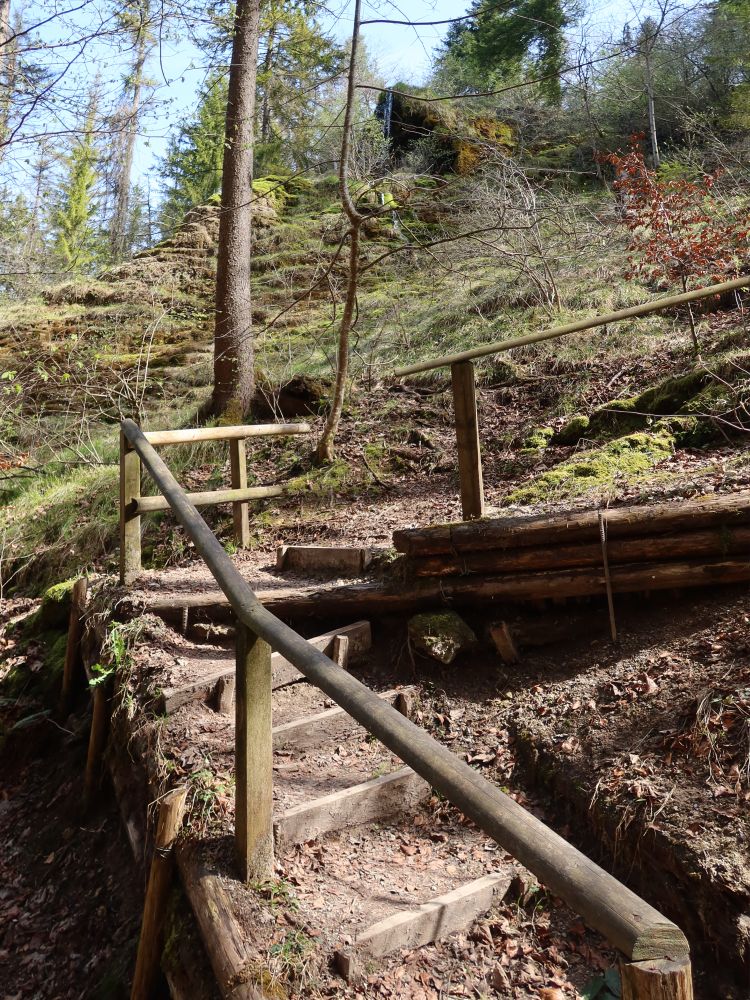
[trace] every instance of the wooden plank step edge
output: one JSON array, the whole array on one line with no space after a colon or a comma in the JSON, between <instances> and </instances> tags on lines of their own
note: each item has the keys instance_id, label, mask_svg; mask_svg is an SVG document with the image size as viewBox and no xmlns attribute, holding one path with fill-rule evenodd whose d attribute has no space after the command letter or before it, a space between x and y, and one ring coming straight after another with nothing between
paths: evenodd
<instances>
[{"instance_id":1,"label":"wooden plank step edge","mask_svg":"<svg viewBox=\"0 0 750 1000\"><path fill-rule=\"evenodd\" d=\"M277 548L276 570L282 572L333 575L357 577L362 575L371 563L373 556L373 550L367 547L304 545L289 545L283 544Z\"/></svg>"},{"instance_id":2,"label":"wooden plank step edge","mask_svg":"<svg viewBox=\"0 0 750 1000\"><path fill-rule=\"evenodd\" d=\"M326 742L337 741L359 728L360 724L347 713L344 708L334 707L312 715L291 721L274 727L272 731L273 749L277 750L293 748L299 750L321 745ZM413 701L416 695L416 688L410 687L395 689L380 693L379 697L390 702L407 718L411 717Z\"/></svg>"},{"instance_id":3,"label":"wooden plank step edge","mask_svg":"<svg viewBox=\"0 0 750 1000\"><path fill-rule=\"evenodd\" d=\"M423 946L469 926L507 893L512 877L510 873L495 873L486 875L411 909L398 912L372 925L356 938L352 945L335 951L335 961L340 974L348 981L356 976L362 958L380 958L400 949L410 949Z\"/></svg>"},{"instance_id":4,"label":"wooden plank step edge","mask_svg":"<svg viewBox=\"0 0 750 1000\"><path fill-rule=\"evenodd\" d=\"M431 795L430 784L408 767L404 767L394 772L300 804L287 810L274 820L274 832L277 850L281 851L288 847L314 840L325 834L352 826L378 821L415 809Z\"/></svg>"}]
</instances>

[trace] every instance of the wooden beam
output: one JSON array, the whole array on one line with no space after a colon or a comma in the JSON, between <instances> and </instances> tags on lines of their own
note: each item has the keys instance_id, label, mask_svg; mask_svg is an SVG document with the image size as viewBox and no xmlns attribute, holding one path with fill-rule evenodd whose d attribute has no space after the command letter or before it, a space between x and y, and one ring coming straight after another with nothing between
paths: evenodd
<instances>
[{"instance_id":1,"label":"wooden beam","mask_svg":"<svg viewBox=\"0 0 750 1000\"><path fill-rule=\"evenodd\" d=\"M268 643L254 635L247 626L238 622L235 742L236 748L235 841L242 881L264 882L273 876L273 835L272 816L273 796L272 759L271 649Z\"/></svg>"},{"instance_id":2,"label":"wooden beam","mask_svg":"<svg viewBox=\"0 0 750 1000\"><path fill-rule=\"evenodd\" d=\"M141 461L139 456L121 431L120 436L120 494L119 519L120 549L119 553L120 573L120 583L127 586L141 572L141 522L137 512L141 489Z\"/></svg>"},{"instance_id":3,"label":"wooden beam","mask_svg":"<svg viewBox=\"0 0 750 1000\"><path fill-rule=\"evenodd\" d=\"M594 509L560 514L486 518L480 523L459 522L422 528L398 530L393 533L393 543L397 550L413 556L452 555L489 550L515 550L528 546L567 545L599 542L599 511ZM630 506L607 509L606 522L608 542L623 538L639 538L716 528L720 529L750 524L750 490L737 493L655 505Z\"/></svg>"},{"instance_id":4,"label":"wooden beam","mask_svg":"<svg viewBox=\"0 0 750 1000\"><path fill-rule=\"evenodd\" d=\"M290 617L346 615L377 615L404 612L443 606L453 607L500 603L523 603L562 598L605 595L604 574L594 566L560 571L492 576L473 576L415 580L407 587L370 582L322 589L316 587L259 592L258 598L269 612ZM750 580L750 559L729 559L615 566L611 568L612 589L616 593L635 593L693 587L713 587ZM227 608L230 602L222 592L213 591L186 595L138 595L143 607L151 611L173 613L185 604L206 610Z\"/></svg>"},{"instance_id":5,"label":"wooden beam","mask_svg":"<svg viewBox=\"0 0 750 1000\"><path fill-rule=\"evenodd\" d=\"M372 550L368 548L343 546L289 545L280 545L277 551L276 569L280 571L337 576L347 576L356 577L362 575L372 560Z\"/></svg>"},{"instance_id":6,"label":"wooden beam","mask_svg":"<svg viewBox=\"0 0 750 1000\"><path fill-rule=\"evenodd\" d=\"M235 439L230 441L230 457L231 487L236 490L247 490L247 465L245 444L244 440ZM233 507L233 520L235 540L239 548L248 548L250 543L249 510L247 502L234 502Z\"/></svg>"},{"instance_id":7,"label":"wooden beam","mask_svg":"<svg viewBox=\"0 0 750 1000\"><path fill-rule=\"evenodd\" d=\"M622 1000L693 1000L693 988L690 957L685 956L674 960L665 958L633 963L622 962L620 966L622 990Z\"/></svg>"},{"instance_id":8,"label":"wooden beam","mask_svg":"<svg viewBox=\"0 0 750 1000\"><path fill-rule=\"evenodd\" d=\"M252 951L252 940L235 915L231 896L227 889L227 880L208 868L200 856L198 843L178 844L176 855L182 881L196 919L222 1000L267 1000L267 994L262 985L263 958Z\"/></svg>"},{"instance_id":9,"label":"wooden beam","mask_svg":"<svg viewBox=\"0 0 750 1000\"><path fill-rule=\"evenodd\" d=\"M198 492L187 495L190 501L196 507L229 503L237 505L248 501L284 495L285 489L284 485L276 485ZM169 502L162 496L143 496L137 501L136 508L138 514L145 514L168 510L170 506Z\"/></svg>"},{"instance_id":10,"label":"wooden beam","mask_svg":"<svg viewBox=\"0 0 750 1000\"><path fill-rule=\"evenodd\" d=\"M336 964L343 977L348 980L354 976L362 959L383 957L397 950L417 948L443 938L468 926L485 913L507 892L511 879L508 873L486 875L414 908L400 911L377 922L358 935L351 948L336 951Z\"/></svg>"},{"instance_id":11,"label":"wooden beam","mask_svg":"<svg viewBox=\"0 0 750 1000\"><path fill-rule=\"evenodd\" d=\"M474 365L468 361L455 364L451 367L452 384L455 418L462 513L465 520L480 518L484 513L484 498L481 455L479 438Z\"/></svg>"},{"instance_id":12,"label":"wooden beam","mask_svg":"<svg viewBox=\"0 0 750 1000\"><path fill-rule=\"evenodd\" d=\"M639 317L694 301L727 293L750 285L750 276L746 276L679 294L665 297L595 317L589 317L543 331L484 345L453 355L445 356L396 369L394 373L395 378L431 370L477 358L507 351L517 347L541 342L577 332L615 323L630 318Z\"/></svg>"},{"instance_id":13,"label":"wooden beam","mask_svg":"<svg viewBox=\"0 0 750 1000\"><path fill-rule=\"evenodd\" d=\"M464 552L453 555L440 555L409 558L409 567L419 577L496 573L507 573L603 565L601 541L597 543L549 544L539 546ZM607 554L610 565L630 563L672 561L702 557L719 558L750 552L750 526L738 525L695 531L610 540L607 536Z\"/></svg>"},{"instance_id":14,"label":"wooden beam","mask_svg":"<svg viewBox=\"0 0 750 1000\"><path fill-rule=\"evenodd\" d=\"M243 440L256 437L287 436L311 433L312 427L306 423L279 423L277 424L262 424L197 428L144 432L145 439L154 446L222 440Z\"/></svg>"},{"instance_id":15,"label":"wooden beam","mask_svg":"<svg viewBox=\"0 0 750 1000\"><path fill-rule=\"evenodd\" d=\"M70 709L72 696L75 685L76 668L80 668L81 664L80 648L88 584L87 578L83 577L76 581L72 588L67 641L63 670L62 685L58 709L58 713L62 718L66 717Z\"/></svg>"},{"instance_id":16,"label":"wooden beam","mask_svg":"<svg viewBox=\"0 0 750 1000\"><path fill-rule=\"evenodd\" d=\"M92 717L84 781L84 808L88 810L100 788L102 774L103 756L108 733L110 716L109 691L110 686L106 681L94 686L92 701Z\"/></svg>"},{"instance_id":17,"label":"wooden beam","mask_svg":"<svg viewBox=\"0 0 750 1000\"><path fill-rule=\"evenodd\" d=\"M173 859L172 848L182 824L188 787L184 786L167 793L160 801L153 855L146 894L131 995L131 1000L151 1000L156 983L163 944L163 928L173 871Z\"/></svg>"},{"instance_id":18,"label":"wooden beam","mask_svg":"<svg viewBox=\"0 0 750 1000\"><path fill-rule=\"evenodd\" d=\"M428 783L407 766L397 771L293 807L280 815L274 823L275 838L278 850L319 838L324 834L350 826L368 823L413 810L430 796L431 790Z\"/></svg>"}]
</instances>

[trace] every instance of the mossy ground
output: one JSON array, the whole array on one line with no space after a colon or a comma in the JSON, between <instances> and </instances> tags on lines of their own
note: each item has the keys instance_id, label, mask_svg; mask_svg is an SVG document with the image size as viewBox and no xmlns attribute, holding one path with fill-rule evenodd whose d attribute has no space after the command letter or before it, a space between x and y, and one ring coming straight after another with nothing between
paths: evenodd
<instances>
[{"instance_id":1,"label":"mossy ground","mask_svg":"<svg viewBox=\"0 0 750 1000\"><path fill-rule=\"evenodd\" d=\"M589 494L593 500L614 492L618 484L622 482L630 484L652 473L655 466L671 455L674 448L674 438L667 430L661 430L654 433L636 433L625 436L596 449L578 453L576 457L563 462L510 493L506 499L512 503L542 505L574 499Z\"/></svg>"}]
</instances>

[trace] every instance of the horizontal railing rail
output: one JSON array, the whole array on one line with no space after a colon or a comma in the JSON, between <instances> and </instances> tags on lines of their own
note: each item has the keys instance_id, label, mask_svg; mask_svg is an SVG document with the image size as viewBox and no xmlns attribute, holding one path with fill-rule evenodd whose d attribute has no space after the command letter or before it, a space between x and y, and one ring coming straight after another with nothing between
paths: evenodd
<instances>
[{"instance_id":1,"label":"horizontal railing rail","mask_svg":"<svg viewBox=\"0 0 750 1000\"><path fill-rule=\"evenodd\" d=\"M462 352L419 362L396 369L393 375L400 377L436 369L533 344L629 319L643 316L750 286L750 274L735 279L671 296L664 297L606 314L579 320L531 334L475 347Z\"/></svg>"},{"instance_id":2,"label":"horizontal railing rail","mask_svg":"<svg viewBox=\"0 0 750 1000\"><path fill-rule=\"evenodd\" d=\"M270 650L279 652L345 711L518 860L603 935L632 963L662 962L689 977L689 945L681 929L554 832L445 747L264 608L152 445L133 420L124 420L121 431L153 479L229 601L238 620L236 727L236 843L244 877L263 880L272 871L272 808L271 681ZM677 1000L688 1000L690 993L672 993ZM622 994L626 998L640 995L632 990Z\"/></svg>"},{"instance_id":3,"label":"horizontal railing rail","mask_svg":"<svg viewBox=\"0 0 750 1000\"><path fill-rule=\"evenodd\" d=\"M250 538L248 501L281 496L287 491L284 485L248 487L245 442L252 438L307 435L313 430L308 423L295 423L254 424L142 432L145 440L153 447L216 441L229 441L231 489L205 491L188 494L191 503L196 507L232 503L235 540L240 548L249 546ZM141 570L141 516L168 510L170 505L163 496L141 496L141 459L122 432L120 439L120 581L124 584L129 583Z\"/></svg>"},{"instance_id":4,"label":"horizontal railing rail","mask_svg":"<svg viewBox=\"0 0 750 1000\"><path fill-rule=\"evenodd\" d=\"M476 379L473 361L478 358L509 351L515 348L535 344L656 312L734 291L750 286L750 274L738 278L671 296L664 297L606 314L573 322L523 336L483 345L458 353L419 362L396 369L393 375L401 377L447 367L451 368L462 514L464 521L481 517L485 514L485 505L476 392Z\"/></svg>"}]
</instances>

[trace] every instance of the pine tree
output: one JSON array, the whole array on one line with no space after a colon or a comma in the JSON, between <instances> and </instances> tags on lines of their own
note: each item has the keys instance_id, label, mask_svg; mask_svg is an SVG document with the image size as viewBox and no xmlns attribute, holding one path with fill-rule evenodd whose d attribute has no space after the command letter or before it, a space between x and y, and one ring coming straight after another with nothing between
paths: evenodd
<instances>
[{"instance_id":1,"label":"pine tree","mask_svg":"<svg viewBox=\"0 0 750 1000\"><path fill-rule=\"evenodd\" d=\"M93 222L96 206L93 200L95 186L97 181L97 164L98 156L95 143L95 133L98 99L96 90L92 90L81 134L76 137L70 150L63 158L64 176L60 187L57 206L53 213L53 225L55 249L65 270L76 273L89 270L98 257L97 234Z\"/></svg>"},{"instance_id":2,"label":"pine tree","mask_svg":"<svg viewBox=\"0 0 750 1000\"><path fill-rule=\"evenodd\" d=\"M455 27L448 37L439 61L449 63L473 80L476 89L484 89L495 80L517 75L524 63L530 62L535 74L545 78L541 84L541 91L552 101L559 103L561 96L560 74L563 67L565 48L564 29L572 22L563 0L512 0L508 3L499 4L493 0L475 0L472 9L474 20Z\"/></svg>"},{"instance_id":3,"label":"pine tree","mask_svg":"<svg viewBox=\"0 0 750 1000\"><path fill-rule=\"evenodd\" d=\"M165 196L160 216L160 223L163 231L169 231L177 225L191 207L205 202L220 191L221 184L228 82L225 76L217 72L209 78L199 97L197 112L193 120L182 128L170 141L167 153L160 170L164 185Z\"/></svg>"}]
</instances>

